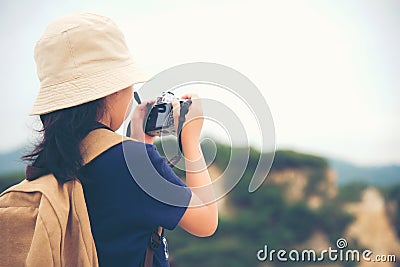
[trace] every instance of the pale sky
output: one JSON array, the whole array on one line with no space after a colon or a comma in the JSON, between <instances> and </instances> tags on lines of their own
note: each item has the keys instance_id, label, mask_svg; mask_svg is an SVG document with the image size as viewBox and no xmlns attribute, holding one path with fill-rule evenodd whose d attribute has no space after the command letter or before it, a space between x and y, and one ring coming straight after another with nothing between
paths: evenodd
<instances>
[{"instance_id":1,"label":"pale sky","mask_svg":"<svg viewBox=\"0 0 400 267\"><path fill-rule=\"evenodd\" d=\"M154 1L141 1L121 0L105 1L1 0L0 5L0 33L2 37L0 44L0 85L1 91L0 106L2 130L0 134L0 153L20 147L31 140L33 121L28 114L39 88L33 56L34 46L48 23L65 14L81 12L97 13L112 18L124 32L133 56L147 72L153 75L175 65L198 61L219 63L235 69L253 81L265 97L273 114L278 148L291 149L348 160L362 165L400 164L400 100L400 1L389 1L346 0L338 1L277 1ZM245 118L242 123L251 130L255 124ZM212 135L212 127L206 127L205 131ZM245 109L237 112L245 114Z\"/></svg>"}]
</instances>

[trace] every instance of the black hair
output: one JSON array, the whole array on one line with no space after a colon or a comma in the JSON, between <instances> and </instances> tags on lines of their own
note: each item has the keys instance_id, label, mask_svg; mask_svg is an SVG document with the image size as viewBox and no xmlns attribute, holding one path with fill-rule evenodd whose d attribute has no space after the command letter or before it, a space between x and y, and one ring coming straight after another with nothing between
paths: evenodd
<instances>
[{"instance_id":1,"label":"black hair","mask_svg":"<svg viewBox=\"0 0 400 267\"><path fill-rule=\"evenodd\" d=\"M103 117L105 110L105 98L101 98L93 101L76 106L59 110L39 116L43 126L39 131L42 135L40 142L36 145L31 153L25 155L20 159L30 162L31 166L45 169L54 175L60 184L77 178L79 170L82 166L82 156L80 152L80 144L82 140L90 131L94 123ZM38 176L30 179L32 180L38 178Z\"/></svg>"}]
</instances>

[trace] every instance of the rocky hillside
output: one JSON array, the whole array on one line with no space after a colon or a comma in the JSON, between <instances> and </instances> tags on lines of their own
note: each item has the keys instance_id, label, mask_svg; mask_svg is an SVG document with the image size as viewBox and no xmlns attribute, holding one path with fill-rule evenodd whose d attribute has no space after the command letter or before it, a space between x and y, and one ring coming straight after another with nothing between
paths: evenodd
<instances>
[{"instance_id":1,"label":"rocky hillside","mask_svg":"<svg viewBox=\"0 0 400 267\"><path fill-rule=\"evenodd\" d=\"M353 220L345 228L343 232L343 237L350 242L348 248L357 248L368 249L372 251L374 255L396 255L399 262L400 260L400 239L396 231L400 226L395 225L392 218L396 203L384 198L382 191L370 186L359 192L359 200L348 202L341 201L340 209L345 212L353 216ZM341 189L336 186L336 174L329 167L325 173L324 177L319 184L314 184L316 188L307 192L306 188L313 182L310 174L311 170L297 169L290 169L273 172L269 178L271 183L278 184L286 184L285 195L285 200L289 203L300 201L305 201L311 209L317 209L329 201L338 202L337 192ZM329 234L319 229L315 229L308 240L297 247L304 249L313 249L320 251L329 247L336 247L328 239ZM399 266L392 262L375 262L373 266L383 266L392 267ZM364 267L371 266L370 262L363 261L355 266Z\"/></svg>"},{"instance_id":2,"label":"rocky hillside","mask_svg":"<svg viewBox=\"0 0 400 267\"><path fill-rule=\"evenodd\" d=\"M345 234L346 238L356 241L361 246L369 249L375 253L373 254L389 255L393 254L397 256L400 262L400 241L398 236L397 236L395 227L389 217L388 210L388 204L380 192L376 188L368 187L362 192L362 196L359 202L346 204L345 208L349 213L354 215L355 219L347 228ZM396 266L395 263L375 263L375 266ZM362 262L359 267L370 266L370 263Z\"/></svg>"}]
</instances>

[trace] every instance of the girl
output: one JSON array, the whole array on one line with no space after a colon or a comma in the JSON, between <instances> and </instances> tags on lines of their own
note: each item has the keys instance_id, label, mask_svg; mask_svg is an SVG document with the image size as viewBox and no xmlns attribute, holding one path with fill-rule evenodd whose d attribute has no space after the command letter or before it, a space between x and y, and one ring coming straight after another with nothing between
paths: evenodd
<instances>
[{"instance_id":1,"label":"girl","mask_svg":"<svg viewBox=\"0 0 400 267\"><path fill-rule=\"evenodd\" d=\"M146 102L137 106L131 120L131 139L113 146L84 165L80 145L83 139L93 130L103 128L113 133L120 128L130 111L134 84L145 81L145 77L136 66L128 50L123 35L116 25L108 18L92 14L68 15L51 23L35 46L35 59L41 87L30 115L39 115L43 126L43 137L33 151L23 158L31 162L27 169L27 180L33 180L52 172L60 184L78 177L83 187L93 235L95 242L100 266L139 266L144 263L149 239L159 228L172 230L178 225L195 236L211 236L217 228L218 214L216 203L207 201L201 196L194 192L194 188L211 184L210 179L199 144L200 134L203 122L201 103L196 95L189 94L182 97L192 101L181 135L187 170L196 165L197 171L186 173L187 186L177 177L153 144L154 138L143 133L143 122L146 112ZM124 153L136 154L134 166L143 168L142 155L138 155L143 147L153 166L145 167L155 169L162 178L178 186L183 206L175 206L156 199L143 191L130 172L125 161ZM153 266L169 266L167 243L162 229L159 246L154 251ZM147 179L156 179L150 170ZM175 119L180 115L177 108L174 112ZM192 208L193 203L204 203ZM180 103L174 102L174 107L178 107Z\"/></svg>"}]
</instances>

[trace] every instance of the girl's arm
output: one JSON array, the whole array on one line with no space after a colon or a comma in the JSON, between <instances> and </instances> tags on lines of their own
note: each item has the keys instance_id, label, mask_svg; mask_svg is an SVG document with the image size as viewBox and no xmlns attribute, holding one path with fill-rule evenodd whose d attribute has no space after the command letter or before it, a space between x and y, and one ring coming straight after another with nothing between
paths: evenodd
<instances>
[{"instance_id":1,"label":"girl's arm","mask_svg":"<svg viewBox=\"0 0 400 267\"><path fill-rule=\"evenodd\" d=\"M189 206L178 224L188 232L197 236L210 236L216 231L218 223L218 209L211 183L211 181L203 155L200 146L200 134L203 123L203 116L201 102L197 95L192 94L181 97L185 99L191 99L192 103L186 116L186 121L181 132L182 144L185 158L186 174L186 184L192 191L192 197ZM179 112L175 112L175 110L179 110L179 102L174 104L175 108L174 111L175 117L179 116Z\"/></svg>"},{"instance_id":2,"label":"girl's arm","mask_svg":"<svg viewBox=\"0 0 400 267\"><path fill-rule=\"evenodd\" d=\"M203 116L201 102L197 95L192 94L181 97L185 99L191 99L192 103L186 116L186 121L183 127L181 135L182 145L185 157L186 175L186 183L192 192L192 197L188 207L180 221L179 225L188 232L194 235L203 237L212 235L216 230L218 223L218 210L214 195L212 188L211 181L203 155L200 146L200 135L203 123ZM147 135L143 132L143 120L147 110L145 102L137 106L133 114L131 124L131 137L138 141L153 144L154 138ZM180 106L179 101L173 102L174 110L175 125L177 128Z\"/></svg>"}]
</instances>

